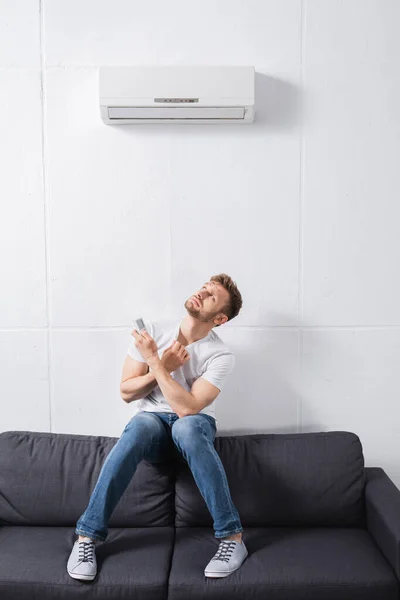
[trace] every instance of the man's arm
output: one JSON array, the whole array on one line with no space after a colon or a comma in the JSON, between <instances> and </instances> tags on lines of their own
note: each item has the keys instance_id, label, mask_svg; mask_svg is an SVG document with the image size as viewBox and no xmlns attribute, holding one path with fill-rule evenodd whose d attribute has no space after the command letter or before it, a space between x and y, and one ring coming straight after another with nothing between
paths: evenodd
<instances>
[{"instance_id":1,"label":"man's arm","mask_svg":"<svg viewBox=\"0 0 400 600\"><path fill-rule=\"evenodd\" d=\"M153 373L148 372L147 374L142 375L127 379L121 385L121 396L125 402L129 403L143 398L153 390L158 384L158 383Z\"/></svg>"},{"instance_id":2,"label":"man's arm","mask_svg":"<svg viewBox=\"0 0 400 600\"><path fill-rule=\"evenodd\" d=\"M155 377L164 397L173 410L180 418L194 411L196 406L195 400L191 393L187 391L177 382L173 379L157 354L147 357L147 363Z\"/></svg>"}]
</instances>

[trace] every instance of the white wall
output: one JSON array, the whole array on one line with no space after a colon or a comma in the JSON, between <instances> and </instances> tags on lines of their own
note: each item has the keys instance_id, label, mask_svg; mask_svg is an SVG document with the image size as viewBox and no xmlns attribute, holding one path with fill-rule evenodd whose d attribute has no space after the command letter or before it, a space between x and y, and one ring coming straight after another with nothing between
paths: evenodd
<instances>
[{"instance_id":1,"label":"white wall","mask_svg":"<svg viewBox=\"0 0 400 600\"><path fill-rule=\"evenodd\" d=\"M217 331L237 355L236 370L216 403L219 433L294 432L338 430L353 431L361 438L367 466L382 466L400 487L400 420L398 371L400 344L399 226L400 76L399 3L395 0L251 0L144 2L128 0L2 0L0 22L1 137L1 235L0 358L1 430L25 430L118 436L137 408L124 403L119 394L121 369L131 337L131 318L184 317L184 301L209 277L224 270L236 281L245 301L240 316ZM106 127L99 118L97 85L98 65L160 64L253 64L256 68L256 121L250 125L153 125ZM303 97L307 116L303 127L298 108Z\"/></svg>"}]
</instances>

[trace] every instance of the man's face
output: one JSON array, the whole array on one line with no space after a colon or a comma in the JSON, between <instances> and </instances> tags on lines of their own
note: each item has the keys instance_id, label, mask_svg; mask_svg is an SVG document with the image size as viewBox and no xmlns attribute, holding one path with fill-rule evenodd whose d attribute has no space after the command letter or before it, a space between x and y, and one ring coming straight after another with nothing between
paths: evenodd
<instances>
[{"instance_id":1,"label":"man's face","mask_svg":"<svg viewBox=\"0 0 400 600\"><path fill-rule=\"evenodd\" d=\"M190 315L204 322L209 321L216 317L222 315L221 310L229 299L229 293L222 285L213 281L208 281L192 296L185 302L185 307Z\"/></svg>"}]
</instances>

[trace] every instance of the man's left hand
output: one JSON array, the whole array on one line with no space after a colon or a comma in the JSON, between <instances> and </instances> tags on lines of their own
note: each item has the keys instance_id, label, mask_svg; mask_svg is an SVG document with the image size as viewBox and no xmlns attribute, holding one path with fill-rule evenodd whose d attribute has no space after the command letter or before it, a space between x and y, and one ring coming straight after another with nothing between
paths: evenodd
<instances>
[{"instance_id":1,"label":"man's left hand","mask_svg":"<svg viewBox=\"0 0 400 600\"><path fill-rule=\"evenodd\" d=\"M130 335L133 335L136 341L135 346L138 350L146 362L149 357L156 355L158 356L158 347L155 341L148 333L144 328L139 334L135 328Z\"/></svg>"}]
</instances>

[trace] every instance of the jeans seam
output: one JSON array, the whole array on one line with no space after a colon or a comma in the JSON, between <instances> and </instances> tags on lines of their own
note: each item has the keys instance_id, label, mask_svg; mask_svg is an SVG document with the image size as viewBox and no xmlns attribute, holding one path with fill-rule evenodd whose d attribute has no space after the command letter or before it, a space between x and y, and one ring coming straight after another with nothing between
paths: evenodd
<instances>
[{"instance_id":1,"label":"jeans seam","mask_svg":"<svg viewBox=\"0 0 400 600\"><path fill-rule=\"evenodd\" d=\"M225 480L226 474L221 469L220 458L217 452L217 456L216 463L218 467L219 472L220 472L224 487L225 493L227 497L231 495L230 494L229 487L227 487L227 483ZM210 444L215 452L216 452L214 444L212 440L208 437L207 433L203 428L203 422L200 420L199 424L203 434L206 439L206 442ZM230 512L233 522L237 522L237 518L234 513L232 507L231 507L231 512ZM226 535L230 535L229 533Z\"/></svg>"},{"instance_id":2,"label":"jeans seam","mask_svg":"<svg viewBox=\"0 0 400 600\"><path fill-rule=\"evenodd\" d=\"M224 474L221 470L219 463L219 462L217 459L218 468L222 476L223 484L225 489L225 493L230 496L229 488L227 488L225 480ZM234 513L232 507L231 508L231 517L233 518L233 522L237 522L237 518ZM233 503L233 498L232 501Z\"/></svg>"}]
</instances>

